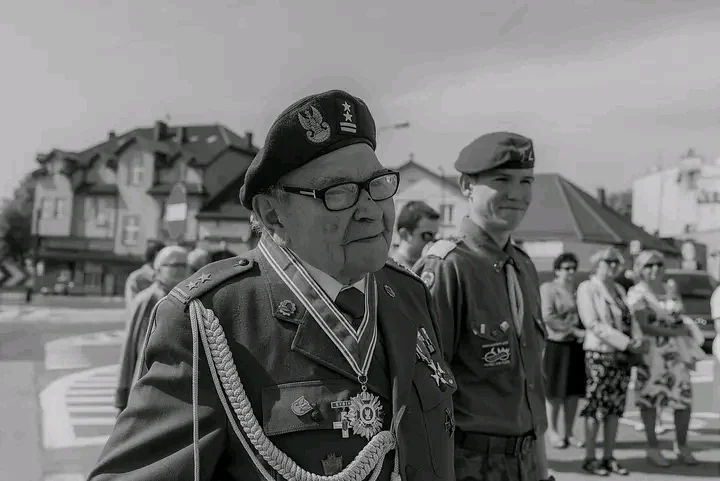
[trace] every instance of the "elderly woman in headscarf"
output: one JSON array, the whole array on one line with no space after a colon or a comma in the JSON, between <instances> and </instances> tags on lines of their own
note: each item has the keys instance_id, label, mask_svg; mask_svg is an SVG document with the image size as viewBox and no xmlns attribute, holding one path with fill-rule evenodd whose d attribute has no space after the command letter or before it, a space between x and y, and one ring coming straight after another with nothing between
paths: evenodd
<instances>
[{"instance_id":1,"label":"elderly woman in headscarf","mask_svg":"<svg viewBox=\"0 0 720 481\"><path fill-rule=\"evenodd\" d=\"M623 416L631 373L631 357L646 351L641 334L636 328L626 302L624 289L614 281L623 260L617 249L610 247L596 252L590 259L592 274L590 278L579 285L576 296L577 308L581 322L586 329L584 343L587 376L586 393L587 403L579 415L585 418L586 434L585 438L586 456L581 469L592 474L606 476L611 473L627 475L629 471L617 462L613 456L618 428L619 419ZM596 437L601 425L603 429L604 460L596 460Z\"/></svg>"},{"instance_id":2,"label":"elderly woman in headscarf","mask_svg":"<svg viewBox=\"0 0 720 481\"><path fill-rule=\"evenodd\" d=\"M115 399L115 405L119 412L126 407L131 387L135 380L136 367L143 348L151 314L155 306L168 292L189 275L187 250L179 246L168 246L159 251L153 263L154 278L152 284L141 292L135 297L131 306L132 317L128 325L120 360L120 374Z\"/></svg>"},{"instance_id":3,"label":"elderly woman in headscarf","mask_svg":"<svg viewBox=\"0 0 720 481\"><path fill-rule=\"evenodd\" d=\"M635 260L634 269L638 282L628 291L628 304L646 338L650 341L648 354L644 358L645 362L637 367L636 392L635 398L644 424L648 443L647 460L652 464L662 467L671 465L659 448L655 429L658 410L666 407L673 410L676 436L675 451L679 462L690 465L698 464L687 444L687 437L691 416L692 398L691 365L704 355L699 347L692 353L693 329L683 317L678 298L672 297L672 286L664 283L664 256L659 251L647 250L640 253Z\"/></svg>"}]
</instances>

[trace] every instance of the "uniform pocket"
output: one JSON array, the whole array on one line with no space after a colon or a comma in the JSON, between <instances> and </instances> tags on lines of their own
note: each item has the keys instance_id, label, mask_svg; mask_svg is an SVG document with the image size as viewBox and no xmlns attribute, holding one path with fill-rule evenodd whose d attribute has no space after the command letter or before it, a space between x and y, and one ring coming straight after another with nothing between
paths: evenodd
<instances>
[{"instance_id":1,"label":"uniform pocket","mask_svg":"<svg viewBox=\"0 0 720 481\"><path fill-rule=\"evenodd\" d=\"M454 420L452 396L456 389L455 382L451 385L443 384L446 390L442 391L428 369L419 362L416 368L413 383L419 399L422 410L427 443L429 447L433 468L437 476L444 478L452 478L454 467Z\"/></svg>"},{"instance_id":2,"label":"uniform pocket","mask_svg":"<svg viewBox=\"0 0 720 481\"><path fill-rule=\"evenodd\" d=\"M508 329L503 332L499 327L494 329L489 333L480 333L472 334L473 338L472 344L483 373L490 376L510 370L516 361L513 355L513 347L511 337L512 332Z\"/></svg>"}]
</instances>

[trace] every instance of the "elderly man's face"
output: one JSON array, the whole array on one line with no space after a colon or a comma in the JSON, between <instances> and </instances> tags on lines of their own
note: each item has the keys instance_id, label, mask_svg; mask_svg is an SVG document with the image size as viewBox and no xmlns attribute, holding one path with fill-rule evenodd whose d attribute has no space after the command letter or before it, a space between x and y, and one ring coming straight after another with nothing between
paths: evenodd
<instances>
[{"instance_id":1,"label":"elderly man's face","mask_svg":"<svg viewBox=\"0 0 720 481\"><path fill-rule=\"evenodd\" d=\"M281 228L277 233L301 259L344 283L358 280L367 273L381 269L387 260L395 216L394 201L390 198L380 201L373 201L367 191L362 190L357 203L352 207L338 211L329 211L320 199L288 193L287 198L279 204L277 211ZM280 183L283 187L296 187L312 189L322 189L347 181L363 182L387 171L379 162L373 150L367 144L354 144L318 158L285 176Z\"/></svg>"}]
</instances>

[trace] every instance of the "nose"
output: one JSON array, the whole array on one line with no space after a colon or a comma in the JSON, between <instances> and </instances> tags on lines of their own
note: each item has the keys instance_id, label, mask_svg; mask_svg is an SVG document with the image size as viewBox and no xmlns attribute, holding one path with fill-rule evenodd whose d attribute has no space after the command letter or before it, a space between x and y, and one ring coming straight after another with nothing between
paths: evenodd
<instances>
[{"instance_id":1,"label":"nose","mask_svg":"<svg viewBox=\"0 0 720 481\"><path fill-rule=\"evenodd\" d=\"M361 190L354 216L356 220L380 220L383 215L383 211L377 203L372 199L367 191Z\"/></svg>"}]
</instances>

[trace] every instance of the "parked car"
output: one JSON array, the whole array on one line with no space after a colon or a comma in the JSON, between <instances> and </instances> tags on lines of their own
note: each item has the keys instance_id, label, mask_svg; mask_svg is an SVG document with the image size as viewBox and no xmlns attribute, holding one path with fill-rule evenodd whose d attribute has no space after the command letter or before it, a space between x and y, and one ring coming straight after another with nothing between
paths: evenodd
<instances>
[{"instance_id":1,"label":"parked car","mask_svg":"<svg viewBox=\"0 0 720 481\"><path fill-rule=\"evenodd\" d=\"M74 282L67 277L59 276L51 287L46 286L41 288L41 294L46 295L61 295L68 296L74 293L75 286Z\"/></svg>"}]
</instances>

